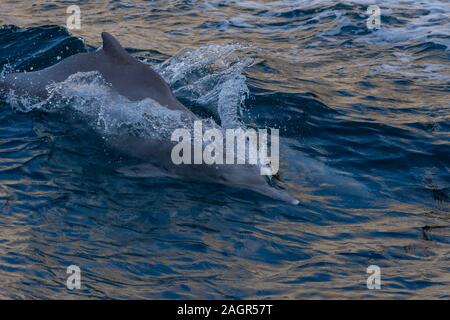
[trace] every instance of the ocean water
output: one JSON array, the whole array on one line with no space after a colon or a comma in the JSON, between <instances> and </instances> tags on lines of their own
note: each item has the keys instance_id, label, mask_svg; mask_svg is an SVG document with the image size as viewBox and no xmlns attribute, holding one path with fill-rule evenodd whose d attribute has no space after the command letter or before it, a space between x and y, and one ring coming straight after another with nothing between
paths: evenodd
<instances>
[{"instance_id":1,"label":"ocean water","mask_svg":"<svg viewBox=\"0 0 450 320\"><path fill-rule=\"evenodd\" d=\"M152 66L165 78L178 98L199 117L231 126L241 125L252 128L280 128L280 168L278 185L301 201L297 207L248 190L145 174L145 163L111 148L106 139L125 125L139 133L165 135L173 129L174 117L146 101L132 103L114 95L96 74L81 74L51 87L51 96L43 102L26 96L4 95L0 100L0 298L77 298L230 299L273 298L293 299L346 298L450 298L450 1L219 1L77 1L1 1L0 6L0 67L3 75L15 71L35 71L51 65L71 55L97 49L101 44L100 33L105 30L116 36L131 54ZM65 30L66 8L75 3L81 7L81 30ZM66 267L77 264L83 273L81 290L66 289ZM368 30L366 8L374 3L381 8L381 29ZM369 265L379 265L381 272L381 290L368 290L366 283ZM110 115L111 106L119 106L123 113Z\"/></svg>"}]
</instances>

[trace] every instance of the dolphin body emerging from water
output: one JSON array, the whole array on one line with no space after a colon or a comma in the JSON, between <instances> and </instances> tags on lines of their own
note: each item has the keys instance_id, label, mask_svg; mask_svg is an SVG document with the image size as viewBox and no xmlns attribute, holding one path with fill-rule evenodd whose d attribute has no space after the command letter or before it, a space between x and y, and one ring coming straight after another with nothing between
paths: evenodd
<instances>
[{"instance_id":1,"label":"dolphin body emerging from water","mask_svg":"<svg viewBox=\"0 0 450 320\"><path fill-rule=\"evenodd\" d=\"M94 52L73 55L54 65L40 71L8 74L0 82L0 94L13 90L15 94L41 97L46 98L49 94L47 88L50 84L64 81L70 76L77 73L96 71L100 73L107 83L119 94L132 101L139 101L150 98L168 109L181 111L194 120L198 118L194 114L176 99L167 83L151 67L131 56L112 35L103 31L102 36L103 44L102 48ZM179 176L193 177L211 182L232 185L249 189L276 199L298 204L299 202L287 193L269 186L265 178L259 174L259 170L255 166L245 165L185 165L177 166L172 163L170 156L173 145L170 141L166 143L156 140L132 136L120 136L112 138L111 143L113 147L127 154L153 163Z\"/></svg>"},{"instance_id":2,"label":"dolphin body emerging from water","mask_svg":"<svg viewBox=\"0 0 450 320\"><path fill-rule=\"evenodd\" d=\"M147 65L131 56L112 35L104 32L102 34L103 45L101 49L90 53L81 53L71 56L56 64L40 71L8 74L0 84L0 88L12 90L17 94L26 94L32 96L46 96L48 93L46 87L52 83L56 83L64 81L71 75L80 72L98 71L108 83L110 83L116 92L132 101L137 101L149 98L170 109L179 110L190 112L187 108L182 105L173 95L170 88L164 80L153 70Z\"/></svg>"}]
</instances>

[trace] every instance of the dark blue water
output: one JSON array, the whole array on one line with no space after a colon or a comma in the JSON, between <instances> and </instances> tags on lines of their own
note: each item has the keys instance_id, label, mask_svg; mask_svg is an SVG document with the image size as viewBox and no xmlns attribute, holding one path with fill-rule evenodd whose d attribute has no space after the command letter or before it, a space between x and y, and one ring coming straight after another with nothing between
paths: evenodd
<instances>
[{"instance_id":1,"label":"dark blue water","mask_svg":"<svg viewBox=\"0 0 450 320\"><path fill-rule=\"evenodd\" d=\"M296 1L157 1L81 3L83 29L69 33L64 28L66 3L3 1L0 6L0 66L4 72L40 70L76 53L94 50L100 45L100 31L112 32L132 54L153 66L162 74L182 102L201 117L217 117L217 108L238 108L242 113L241 121L250 127L279 127L281 138L279 185L302 202L297 207L250 191L163 177L148 177L140 173L143 163L111 148L105 141L103 131L83 117L90 109L76 99L62 106L53 100L40 104L25 97L3 96L0 105L0 298L445 298L449 299L450 221L450 3L446 1L399 1L379 2L382 11L381 30L373 31L366 28L366 7L374 2ZM63 96L97 96L103 94L95 84L80 82L63 83ZM69 291L66 287L66 268L75 263L82 271L82 290ZM382 290L368 290L366 269L370 264L381 267ZM102 114L89 114L97 120L106 120ZM135 105L127 105L132 116Z\"/></svg>"}]
</instances>

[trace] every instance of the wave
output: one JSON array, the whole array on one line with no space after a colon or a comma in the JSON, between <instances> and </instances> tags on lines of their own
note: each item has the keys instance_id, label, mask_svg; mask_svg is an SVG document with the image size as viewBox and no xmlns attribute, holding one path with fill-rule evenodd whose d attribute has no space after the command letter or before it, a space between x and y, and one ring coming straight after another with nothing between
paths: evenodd
<instances>
[{"instance_id":1,"label":"wave","mask_svg":"<svg viewBox=\"0 0 450 320\"><path fill-rule=\"evenodd\" d=\"M28 71L33 71L45 68L52 65L69 56L86 51L87 47L80 38L70 35L65 28L58 26L42 26L23 29L13 25L5 25L0 27L0 69L8 68L11 70L19 72Z\"/></svg>"}]
</instances>

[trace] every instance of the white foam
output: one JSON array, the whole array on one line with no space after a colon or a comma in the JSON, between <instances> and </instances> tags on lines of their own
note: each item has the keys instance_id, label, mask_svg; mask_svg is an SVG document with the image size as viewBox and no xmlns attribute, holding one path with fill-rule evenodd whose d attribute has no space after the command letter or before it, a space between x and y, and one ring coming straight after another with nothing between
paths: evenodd
<instances>
[{"instance_id":1,"label":"white foam","mask_svg":"<svg viewBox=\"0 0 450 320\"><path fill-rule=\"evenodd\" d=\"M174 88L174 92L176 96L192 101L206 108L219 116L223 127L239 127L243 125L240 119L243 104L249 92L243 72L253 61L249 58L240 58L237 52L245 48L237 44L229 44L227 45L209 45L196 49L183 51L158 66L157 69L164 79Z\"/></svg>"}]
</instances>

